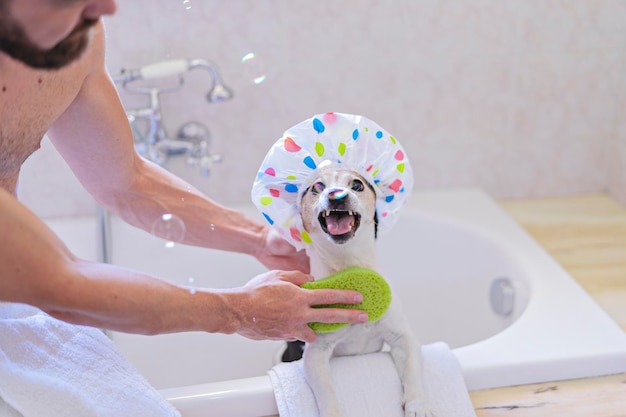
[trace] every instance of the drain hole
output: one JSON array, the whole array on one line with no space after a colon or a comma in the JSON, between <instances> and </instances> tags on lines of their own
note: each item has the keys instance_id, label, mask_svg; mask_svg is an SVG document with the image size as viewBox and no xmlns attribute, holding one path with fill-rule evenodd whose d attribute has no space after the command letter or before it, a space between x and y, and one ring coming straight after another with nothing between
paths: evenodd
<instances>
[{"instance_id":1,"label":"drain hole","mask_svg":"<svg viewBox=\"0 0 626 417\"><path fill-rule=\"evenodd\" d=\"M490 301L491 307L495 314L504 317L510 316L514 312L515 298L515 290L510 279L506 278L497 278L492 282L490 290Z\"/></svg>"}]
</instances>

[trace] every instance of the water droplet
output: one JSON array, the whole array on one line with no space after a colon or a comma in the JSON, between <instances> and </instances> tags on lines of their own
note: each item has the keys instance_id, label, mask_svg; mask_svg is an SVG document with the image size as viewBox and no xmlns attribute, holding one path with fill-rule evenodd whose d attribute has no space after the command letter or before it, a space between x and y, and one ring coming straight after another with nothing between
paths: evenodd
<instances>
[{"instance_id":1,"label":"water droplet","mask_svg":"<svg viewBox=\"0 0 626 417\"><path fill-rule=\"evenodd\" d=\"M194 279L193 277L189 277L188 280L188 281L191 285L192 283L193 285Z\"/></svg>"},{"instance_id":2,"label":"water droplet","mask_svg":"<svg viewBox=\"0 0 626 417\"><path fill-rule=\"evenodd\" d=\"M254 84L258 85L264 82L266 78L266 75L263 61L253 52L249 52L242 57L241 61L244 67L244 73L246 77L251 80Z\"/></svg>"},{"instance_id":3,"label":"water droplet","mask_svg":"<svg viewBox=\"0 0 626 417\"><path fill-rule=\"evenodd\" d=\"M194 295L196 292L197 291L193 288L192 287L189 291L190 295Z\"/></svg>"},{"instance_id":4,"label":"water droplet","mask_svg":"<svg viewBox=\"0 0 626 417\"><path fill-rule=\"evenodd\" d=\"M214 224L210 224L210 228L213 232L215 229L215 225Z\"/></svg>"},{"instance_id":5,"label":"water droplet","mask_svg":"<svg viewBox=\"0 0 626 417\"><path fill-rule=\"evenodd\" d=\"M183 240L186 231L184 221L171 213L164 213L154 222L151 229L151 233L166 240L165 247L167 248L171 248L175 246L175 242L179 242Z\"/></svg>"},{"instance_id":6,"label":"water droplet","mask_svg":"<svg viewBox=\"0 0 626 417\"><path fill-rule=\"evenodd\" d=\"M257 320L256 317L253 317L252 319L253 323L256 323Z\"/></svg>"}]
</instances>

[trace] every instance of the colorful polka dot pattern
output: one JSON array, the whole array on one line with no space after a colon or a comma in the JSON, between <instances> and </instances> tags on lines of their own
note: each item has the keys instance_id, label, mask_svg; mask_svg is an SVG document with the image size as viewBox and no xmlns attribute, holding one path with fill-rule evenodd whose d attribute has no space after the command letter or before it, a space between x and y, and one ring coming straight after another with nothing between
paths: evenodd
<instances>
[{"instance_id":1,"label":"colorful polka dot pattern","mask_svg":"<svg viewBox=\"0 0 626 417\"><path fill-rule=\"evenodd\" d=\"M413 182L412 170L404 150L395 138L371 120L361 116L337 113L328 113L315 116L288 129L269 151L261 165L252 189L252 200L268 222L299 250L311 243L310 237L304 229L299 214L299 202L301 194L315 177L317 168L335 164L338 168L355 170L373 185L377 194L377 208L380 232L387 230L395 223L400 209L406 202L412 190Z\"/></svg>"}]
</instances>

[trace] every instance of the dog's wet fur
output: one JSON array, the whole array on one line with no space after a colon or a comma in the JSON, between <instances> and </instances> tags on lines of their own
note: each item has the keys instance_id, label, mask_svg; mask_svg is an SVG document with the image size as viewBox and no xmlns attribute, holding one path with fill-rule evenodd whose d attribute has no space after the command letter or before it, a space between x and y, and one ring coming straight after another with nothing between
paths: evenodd
<instances>
[{"instance_id":1,"label":"dog's wet fur","mask_svg":"<svg viewBox=\"0 0 626 417\"><path fill-rule=\"evenodd\" d=\"M377 256L375 245L378 226L378 219L376 211L376 194L373 186L360 175L353 171L327 167L319 170L319 175L303 193L300 202L300 212L303 224L312 241L307 247L312 274L317 280L351 266L365 267L378 271ZM302 358L305 375L318 403L321 417L338 417L342 415L341 406L335 395L330 377L330 360L332 356L355 355L377 352L387 345L403 385L404 407L405 417L433 417L430 405L425 396L422 378L421 351L419 343L413 334L407 319L401 312L398 301L394 298L386 314L379 321L357 325L351 325L331 333L319 334L316 341L306 345L303 352L302 342L291 342L283 355L283 361L293 361Z\"/></svg>"}]
</instances>

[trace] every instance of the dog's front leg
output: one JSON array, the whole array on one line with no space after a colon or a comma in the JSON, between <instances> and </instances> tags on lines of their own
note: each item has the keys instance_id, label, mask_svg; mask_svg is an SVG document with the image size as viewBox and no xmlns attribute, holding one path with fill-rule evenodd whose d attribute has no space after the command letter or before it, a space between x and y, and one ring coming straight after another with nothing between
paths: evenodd
<instances>
[{"instance_id":1,"label":"dog's front leg","mask_svg":"<svg viewBox=\"0 0 626 417\"><path fill-rule=\"evenodd\" d=\"M396 333L394 339L388 341L390 348L390 353L402 383L404 403L405 417L434 417L431 407L430 402L426 396L424 386L421 348L419 343L413 334L409 332Z\"/></svg>"},{"instance_id":2,"label":"dog's front leg","mask_svg":"<svg viewBox=\"0 0 626 417\"><path fill-rule=\"evenodd\" d=\"M341 417L340 406L334 391L331 378L330 361L334 348L334 344L325 343L319 338L315 343L307 344L303 356L303 367L307 381L316 399L320 417Z\"/></svg>"}]
</instances>

